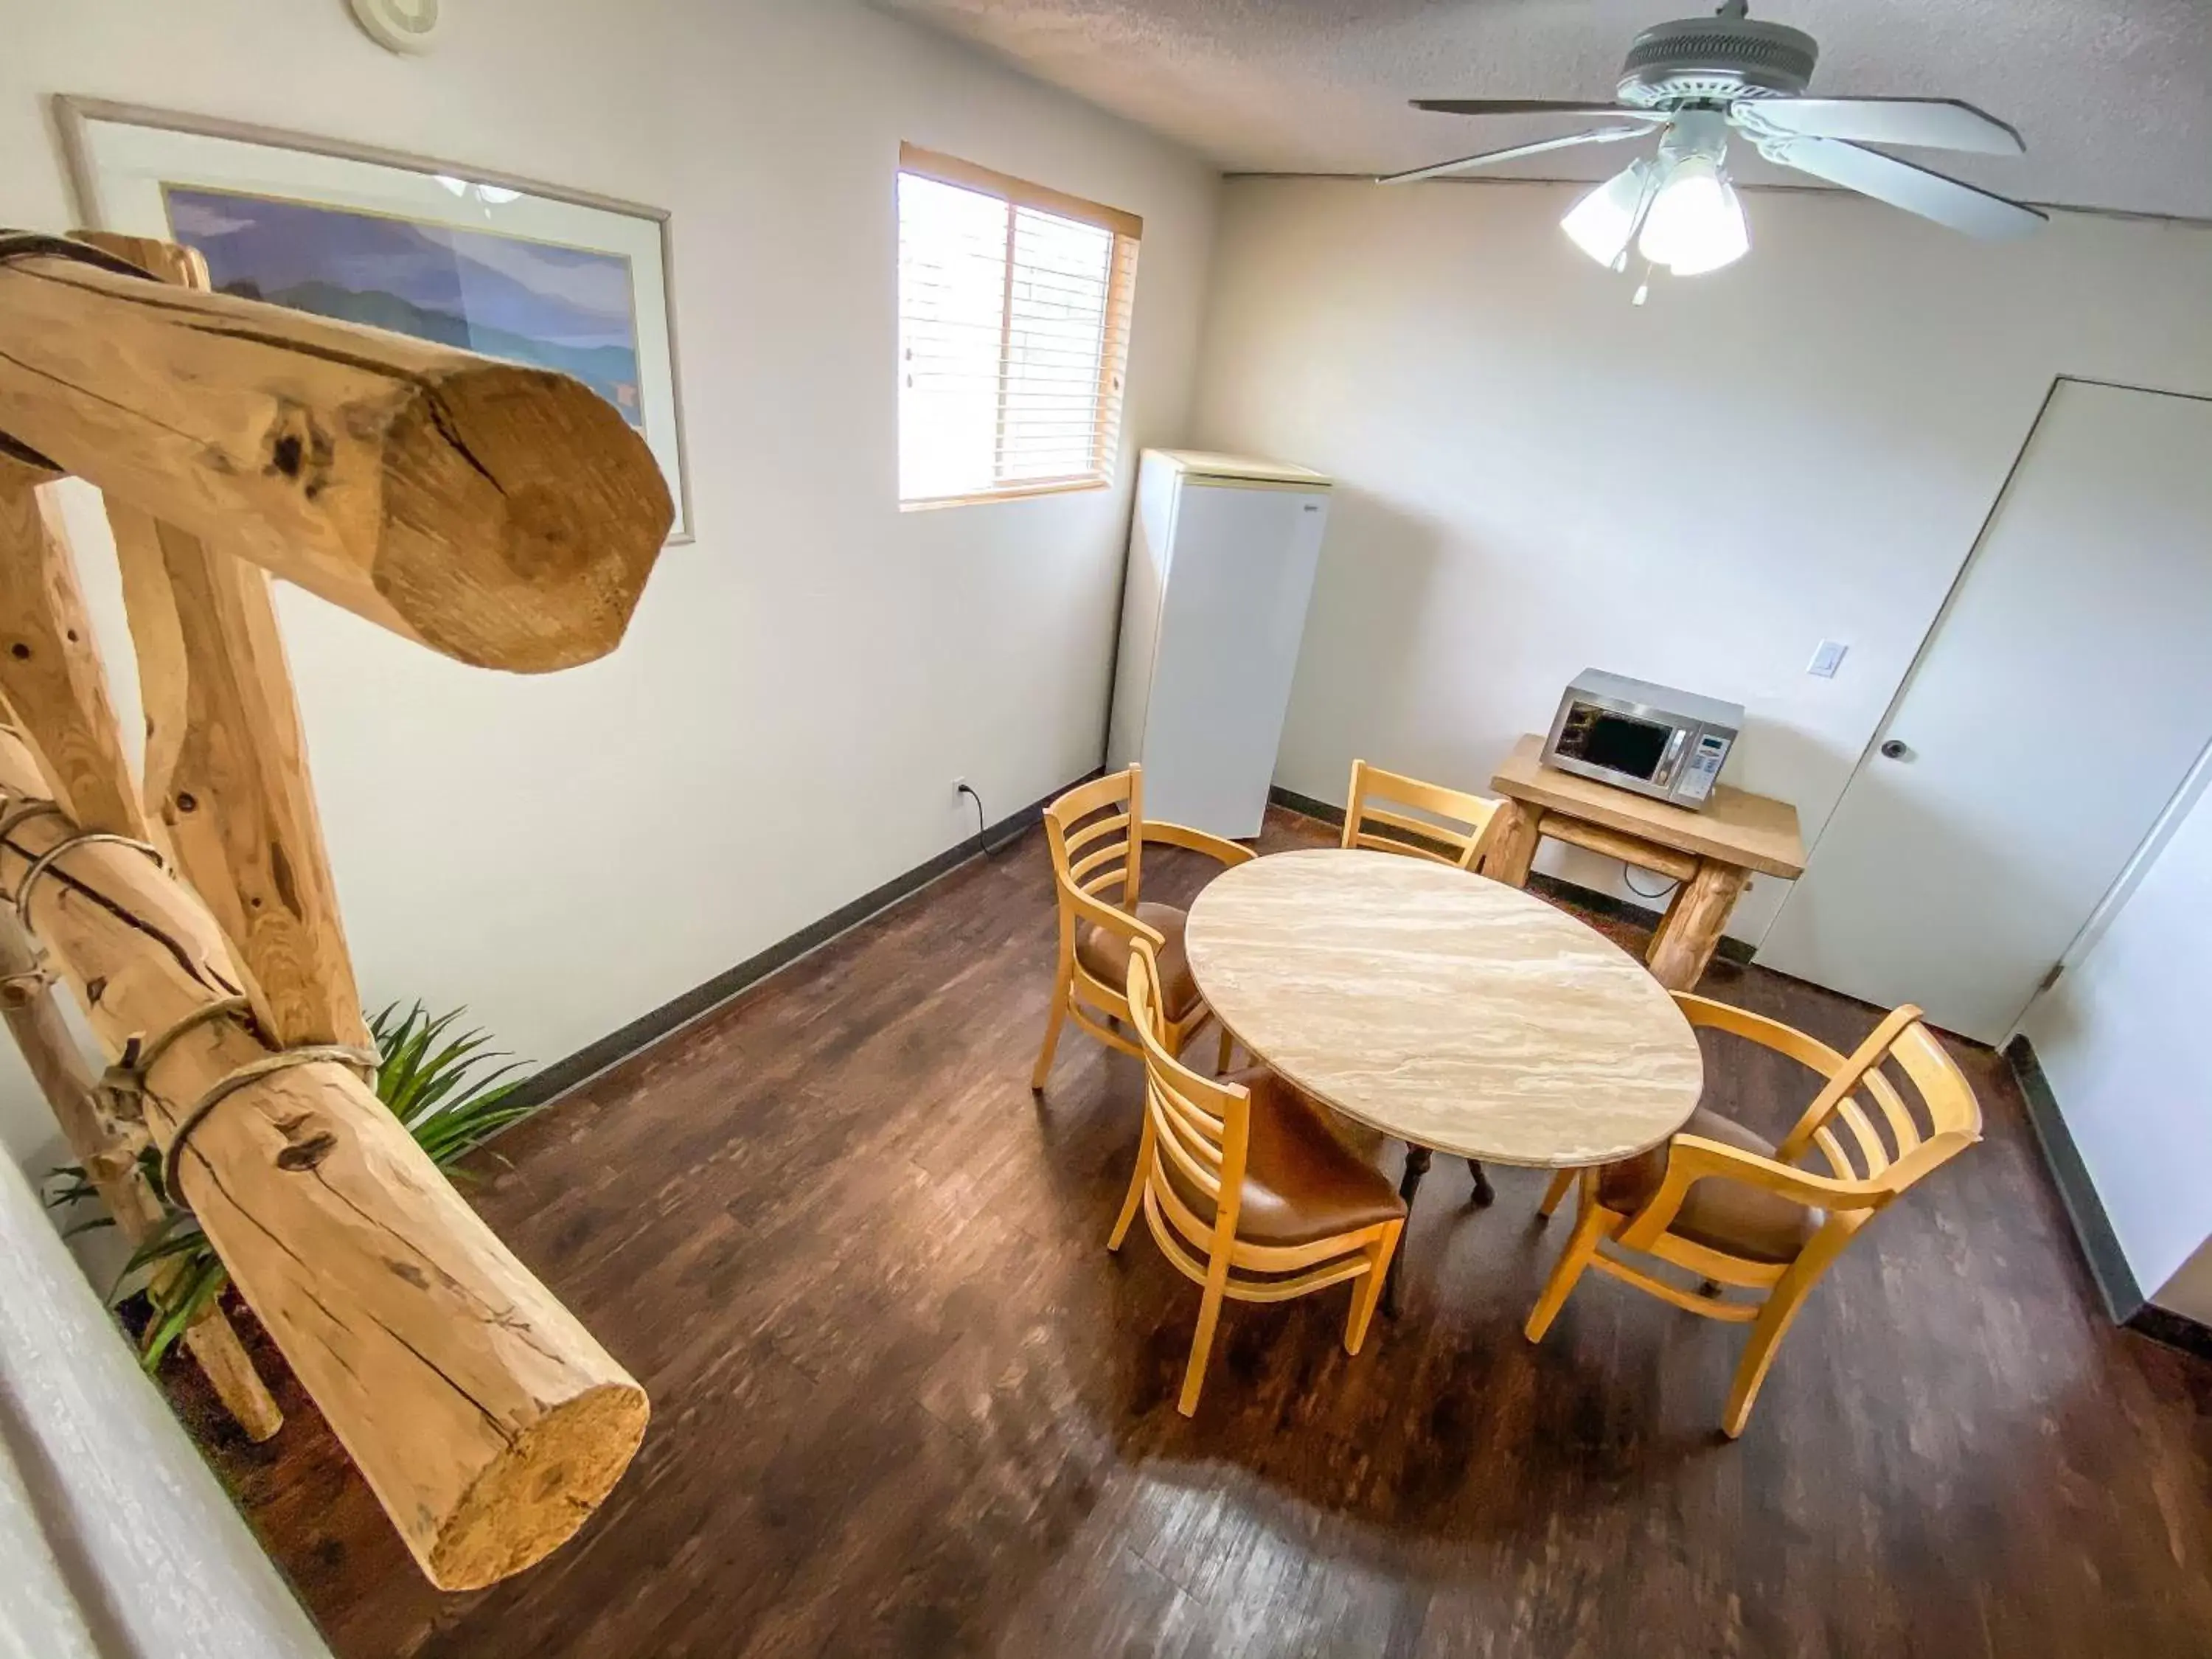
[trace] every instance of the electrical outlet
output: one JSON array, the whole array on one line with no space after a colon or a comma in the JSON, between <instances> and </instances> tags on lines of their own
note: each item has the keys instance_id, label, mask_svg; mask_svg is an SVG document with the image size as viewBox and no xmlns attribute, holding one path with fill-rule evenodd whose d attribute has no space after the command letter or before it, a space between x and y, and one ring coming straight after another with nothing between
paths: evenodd
<instances>
[{"instance_id":1,"label":"electrical outlet","mask_svg":"<svg viewBox=\"0 0 2212 1659\"><path fill-rule=\"evenodd\" d=\"M952 793L957 798L963 792L969 787L968 781L963 776L957 776L952 781Z\"/></svg>"},{"instance_id":2,"label":"electrical outlet","mask_svg":"<svg viewBox=\"0 0 2212 1659\"><path fill-rule=\"evenodd\" d=\"M1826 678L1834 678L1850 647L1845 643L1830 640L1825 640L1820 642L1806 671L1811 676Z\"/></svg>"}]
</instances>

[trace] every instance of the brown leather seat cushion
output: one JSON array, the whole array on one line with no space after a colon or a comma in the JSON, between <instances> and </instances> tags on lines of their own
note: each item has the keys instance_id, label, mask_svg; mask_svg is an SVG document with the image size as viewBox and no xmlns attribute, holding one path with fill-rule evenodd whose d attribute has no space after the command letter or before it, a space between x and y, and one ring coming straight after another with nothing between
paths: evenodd
<instances>
[{"instance_id":1,"label":"brown leather seat cushion","mask_svg":"<svg viewBox=\"0 0 2212 1659\"><path fill-rule=\"evenodd\" d=\"M1263 1066L1234 1073L1228 1079L1251 1091L1251 1129L1237 1237L1249 1243L1280 1247L1304 1244L1406 1216L1406 1206L1384 1174L1347 1148L1328 1128L1321 1107L1276 1073ZM1209 1222L1214 1215L1212 1202L1188 1183L1171 1158L1164 1162L1179 1196L1195 1214Z\"/></svg>"},{"instance_id":2,"label":"brown leather seat cushion","mask_svg":"<svg viewBox=\"0 0 2212 1659\"><path fill-rule=\"evenodd\" d=\"M1723 1178L1707 1178L1693 1182L1668 1231L1697 1243L1761 1263L1784 1264L1793 1261L1826 1220L1825 1213L1747 1183ZM1609 1208L1632 1217L1662 1186L1669 1150L1664 1146L1601 1170L1598 1184L1599 1201ZM1775 1145L1724 1115L1700 1107L1680 1132L1771 1158L1777 1155Z\"/></svg>"},{"instance_id":3,"label":"brown leather seat cushion","mask_svg":"<svg viewBox=\"0 0 2212 1659\"><path fill-rule=\"evenodd\" d=\"M1158 956L1165 1015L1170 1021L1180 1023L1197 1006L1200 995L1185 955L1184 939L1187 915L1174 906L1139 901L1133 913L1138 920L1160 932L1165 941ZM1077 934L1076 957L1085 969L1119 993L1125 989L1132 952L1128 938L1101 923L1086 921Z\"/></svg>"}]
</instances>

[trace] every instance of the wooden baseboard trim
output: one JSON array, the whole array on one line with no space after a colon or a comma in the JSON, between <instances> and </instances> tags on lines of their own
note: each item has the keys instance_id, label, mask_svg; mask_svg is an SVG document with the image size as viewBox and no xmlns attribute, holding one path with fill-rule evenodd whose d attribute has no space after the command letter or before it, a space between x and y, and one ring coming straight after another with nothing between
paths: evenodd
<instances>
[{"instance_id":1,"label":"wooden baseboard trim","mask_svg":"<svg viewBox=\"0 0 2212 1659\"><path fill-rule=\"evenodd\" d=\"M682 994L532 1075L520 1085L513 1098L517 1104L545 1105L711 1013L763 981L884 910L916 894L990 847L995 854L1010 840L1041 822L1042 809L1065 790L1100 775L1095 770L1030 804Z\"/></svg>"},{"instance_id":2,"label":"wooden baseboard trim","mask_svg":"<svg viewBox=\"0 0 2212 1659\"><path fill-rule=\"evenodd\" d=\"M1531 872L1528 889L1552 900L1570 902L1613 921L1655 930L1661 919L1661 913L1605 893L1540 872ZM1344 809L1277 785L1270 788L1270 803L1307 817L1340 827L1344 823ZM1715 953L1722 958L1741 965L1753 960L1754 946L1724 935Z\"/></svg>"}]
</instances>

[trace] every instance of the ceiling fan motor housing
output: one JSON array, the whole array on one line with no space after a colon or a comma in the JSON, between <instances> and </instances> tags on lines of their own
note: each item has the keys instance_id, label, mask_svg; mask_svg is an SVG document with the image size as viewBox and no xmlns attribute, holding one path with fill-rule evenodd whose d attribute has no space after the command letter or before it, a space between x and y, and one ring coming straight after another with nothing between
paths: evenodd
<instances>
[{"instance_id":1,"label":"ceiling fan motor housing","mask_svg":"<svg viewBox=\"0 0 2212 1659\"><path fill-rule=\"evenodd\" d=\"M1794 95L1802 93L1809 82L1817 57L1817 44L1809 34L1785 25L1723 15L1662 22L1639 33L1628 52L1617 90L1621 103L1645 108L1666 108L1705 100L1725 103L1740 100Z\"/></svg>"}]
</instances>

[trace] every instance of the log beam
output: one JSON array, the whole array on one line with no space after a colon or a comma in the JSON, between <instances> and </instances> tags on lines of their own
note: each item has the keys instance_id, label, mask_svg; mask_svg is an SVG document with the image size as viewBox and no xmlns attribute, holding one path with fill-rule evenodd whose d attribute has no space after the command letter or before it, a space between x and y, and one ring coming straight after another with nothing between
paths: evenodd
<instances>
[{"instance_id":1,"label":"log beam","mask_svg":"<svg viewBox=\"0 0 2212 1659\"><path fill-rule=\"evenodd\" d=\"M471 665L539 672L597 659L618 643L673 519L672 501L652 453L611 406L573 378L240 297L174 288L46 253L0 260L0 430L116 496L385 627Z\"/></svg>"},{"instance_id":2,"label":"log beam","mask_svg":"<svg viewBox=\"0 0 2212 1659\"><path fill-rule=\"evenodd\" d=\"M449 1590L480 1587L534 1563L570 1535L611 1489L641 1442L649 1409L642 1389L497 1240L357 1076L343 1065L324 1060L273 1073L235 1091L199 1124L178 1161L178 1184L234 1278L433 1583ZM72 832L67 823L48 814L20 821L0 842L0 895L27 906L32 928L83 1000L94 1031L112 1050L236 993L240 979L215 921L182 884L137 850L111 842L84 842L58 854L24 899L26 872ZM186 1115L215 1083L270 1052L254 1033L228 1019L199 1024L166 1048L146 1082L145 1121L156 1144L168 1149ZM46 798L32 754L10 734L0 734L0 790L17 802Z\"/></svg>"},{"instance_id":3,"label":"log beam","mask_svg":"<svg viewBox=\"0 0 2212 1659\"><path fill-rule=\"evenodd\" d=\"M62 1015L56 990L41 980L35 945L9 908L0 906L0 1012L75 1156L123 1237L135 1247L151 1238L165 1219L160 1202L137 1166L133 1149L105 1120L96 1103L94 1080ZM183 1334L184 1347L208 1379L216 1396L250 1439L259 1443L272 1437L283 1425L281 1412L220 1306L207 1306Z\"/></svg>"},{"instance_id":4,"label":"log beam","mask_svg":"<svg viewBox=\"0 0 2212 1659\"><path fill-rule=\"evenodd\" d=\"M362 1046L369 1042L317 811L297 707L265 572L112 497L107 504L137 659L147 734L143 789L145 811L161 823L183 872L240 954L261 993L256 1009L276 1041L288 1046L325 1042ZM206 265L195 250L155 240L98 234L84 239L179 286L205 288Z\"/></svg>"}]
</instances>

